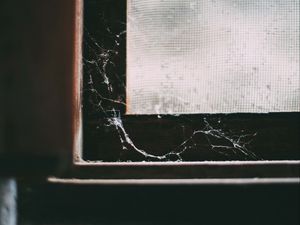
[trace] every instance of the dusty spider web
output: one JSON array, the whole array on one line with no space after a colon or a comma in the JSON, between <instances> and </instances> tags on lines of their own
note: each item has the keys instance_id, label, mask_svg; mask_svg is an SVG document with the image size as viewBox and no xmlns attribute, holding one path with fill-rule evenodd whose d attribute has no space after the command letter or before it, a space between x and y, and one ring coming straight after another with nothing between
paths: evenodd
<instances>
[{"instance_id":1,"label":"dusty spider web","mask_svg":"<svg viewBox=\"0 0 300 225\"><path fill-rule=\"evenodd\" d=\"M255 133L245 134L242 132L227 131L222 128L222 122L220 118L218 122L219 126L216 127L210 123L209 118L201 117L205 126L194 130L191 135L180 144L174 148L169 149L167 153L163 154L152 154L150 149L143 148L139 147L131 137L131 135L127 130L123 123L123 116L120 109L126 107L126 85L124 81L125 74L118 74L116 69L119 65L118 60L120 60L120 52L126 43L126 28L120 32L116 33L110 29L102 15L101 19L106 28L105 32L106 38L109 38L109 44L103 43L95 38L87 29L85 33L84 45L90 53L89 57L83 57L83 63L85 68L85 72L84 76L88 78L83 85L83 96L88 96L87 102L92 106L92 110L104 118L101 122L103 126L113 129L118 133L120 143L122 147L122 151L133 151L140 155L144 161L184 161L182 156L191 149L197 149L198 145L197 140L200 136L206 140L209 150L225 156L229 159L234 155L239 155L242 160L257 160L261 158L247 148L257 134ZM126 23L117 21L121 26L126 27ZM163 115L157 115L158 121Z\"/></svg>"}]
</instances>

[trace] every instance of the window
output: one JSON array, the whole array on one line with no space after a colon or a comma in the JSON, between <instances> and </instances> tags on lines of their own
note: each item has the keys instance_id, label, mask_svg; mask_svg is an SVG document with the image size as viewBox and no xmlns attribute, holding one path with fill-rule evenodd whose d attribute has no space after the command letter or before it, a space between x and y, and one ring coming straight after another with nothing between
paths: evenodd
<instances>
[{"instance_id":1,"label":"window","mask_svg":"<svg viewBox=\"0 0 300 225\"><path fill-rule=\"evenodd\" d=\"M4 95L1 114L1 128L0 173L6 175L49 175L71 162L69 169L62 177L104 179L112 179L147 178L151 179L200 178L262 178L299 177L299 112L289 113L251 114L244 113L222 114L172 114L132 115L126 112L126 56L126 1L109 0L77 0L70 1L19 3L8 1L3 5L7 23L3 33L5 60L2 79L4 85L0 92ZM16 14L10 13L12 8L17 9ZM70 154L74 152L74 163Z\"/></svg>"},{"instance_id":2,"label":"window","mask_svg":"<svg viewBox=\"0 0 300 225\"><path fill-rule=\"evenodd\" d=\"M76 152L76 165L74 170L78 177L103 178L192 178L275 177L298 176L297 168L299 164L299 151L300 117L297 108L291 112L253 113L223 113L211 114L194 111L182 114L174 113L166 113L146 115L133 111L128 111L128 83L135 79L126 77L126 59L131 53L126 52L127 35L126 24L126 1L103 1L84 0L83 18L79 18L79 24L83 23L83 32L82 49L83 59L82 102L82 113L83 149ZM296 1L286 3L294 7L299 7ZM87 171L94 170L99 172L91 173ZM298 13L294 19L299 17Z\"/></svg>"}]
</instances>

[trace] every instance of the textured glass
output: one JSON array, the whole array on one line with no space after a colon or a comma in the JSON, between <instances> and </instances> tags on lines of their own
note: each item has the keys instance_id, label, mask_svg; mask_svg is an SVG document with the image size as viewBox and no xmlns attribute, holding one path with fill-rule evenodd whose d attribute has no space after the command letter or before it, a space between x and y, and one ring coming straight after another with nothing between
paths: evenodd
<instances>
[{"instance_id":1,"label":"textured glass","mask_svg":"<svg viewBox=\"0 0 300 225\"><path fill-rule=\"evenodd\" d=\"M281 112L300 111L299 42L299 0L151 0L128 0L127 29L127 114L134 114L219 113L250 112Z\"/></svg>"}]
</instances>

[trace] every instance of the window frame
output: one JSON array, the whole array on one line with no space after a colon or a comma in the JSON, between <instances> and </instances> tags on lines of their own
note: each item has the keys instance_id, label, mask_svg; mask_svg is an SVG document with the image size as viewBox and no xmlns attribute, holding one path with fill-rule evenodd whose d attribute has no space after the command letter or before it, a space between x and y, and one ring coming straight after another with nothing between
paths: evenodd
<instances>
[{"instance_id":1,"label":"window frame","mask_svg":"<svg viewBox=\"0 0 300 225\"><path fill-rule=\"evenodd\" d=\"M257 183L266 178L267 183L272 183L280 181L284 182L286 178L290 178L289 182L294 182L299 183L300 160L283 160L261 161L247 161L191 162L97 162L89 162L82 160L82 140L83 136L82 131L83 124L82 115L82 108L81 104L82 100L81 94L82 82L82 56L83 18L83 8L84 0L76 0L76 11L74 20L75 24L74 36L75 36L74 46L75 51L74 64L74 73L72 77L73 92L72 99L72 104L74 108L73 115L73 164L70 169L63 174L60 178L74 178L86 180L89 179L96 179L99 183L111 180L115 180L117 184L128 182L128 178L133 183L137 183L143 179L150 180L156 185L164 181L168 184L168 180L178 180L178 183L184 183L184 180L190 180L191 184L199 182L199 180L208 180L220 178L234 184L238 180L247 182L247 179L258 178Z\"/></svg>"}]
</instances>

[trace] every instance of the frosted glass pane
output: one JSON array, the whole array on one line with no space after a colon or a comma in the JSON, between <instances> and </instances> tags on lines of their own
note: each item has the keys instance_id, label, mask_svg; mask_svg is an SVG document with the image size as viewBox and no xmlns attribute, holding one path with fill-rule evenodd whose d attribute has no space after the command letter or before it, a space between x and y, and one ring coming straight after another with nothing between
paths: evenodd
<instances>
[{"instance_id":1,"label":"frosted glass pane","mask_svg":"<svg viewBox=\"0 0 300 225\"><path fill-rule=\"evenodd\" d=\"M299 41L299 0L161 0L128 0L127 27L127 114L205 113L264 112L300 111Z\"/></svg>"}]
</instances>

